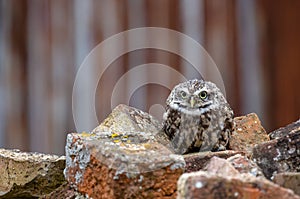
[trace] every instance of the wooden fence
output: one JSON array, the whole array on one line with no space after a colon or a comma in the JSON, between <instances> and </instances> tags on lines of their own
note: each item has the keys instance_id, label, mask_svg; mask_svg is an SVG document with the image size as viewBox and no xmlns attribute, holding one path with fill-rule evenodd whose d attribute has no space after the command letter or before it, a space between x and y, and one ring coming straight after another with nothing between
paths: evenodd
<instances>
[{"instance_id":1,"label":"wooden fence","mask_svg":"<svg viewBox=\"0 0 300 199\"><path fill-rule=\"evenodd\" d=\"M300 1L293 0L283 1L277 0L247 1L191 0L108 0L92 1L68 0L64 1L56 0L47 1L43 0L0 0L0 147L60 154L64 154L64 146L67 132L77 131L72 114L72 91L76 75L84 59L98 44L116 34L129 29L144 27L160 27L178 31L192 38L204 47L218 67L223 79L228 100L237 115L256 111L268 131L297 120L300 115L300 94L299 90L300 64ZM114 88L122 77L136 67L148 63L157 63L169 66L188 78L203 77L182 57L167 51L146 48L126 53L115 60L103 73L97 87L95 102L99 122L111 112L111 99ZM129 74L125 82L120 85L115 103L124 103L130 97L130 105L158 114L162 112L158 104L163 104L170 88L150 82L154 78L160 78L172 85L179 81L174 76L157 73L145 70L136 76ZM75 102L87 131L95 125L89 117L89 109L79 105L87 103L84 88L80 96L74 95ZM182 53L197 58L198 54L183 42L169 38L165 40L154 39L153 42L167 42ZM127 40L120 46L110 46L108 52L133 45L141 39L150 39L145 36L141 38L132 38ZM81 85L88 89L93 86L91 81L95 75L95 70L87 72ZM138 78L147 80L149 84L141 86L136 86ZM101 68L106 57L98 57L97 63ZM134 88L139 88L129 97L129 91ZM204 66L206 71L210 70L209 66Z\"/></svg>"}]
</instances>

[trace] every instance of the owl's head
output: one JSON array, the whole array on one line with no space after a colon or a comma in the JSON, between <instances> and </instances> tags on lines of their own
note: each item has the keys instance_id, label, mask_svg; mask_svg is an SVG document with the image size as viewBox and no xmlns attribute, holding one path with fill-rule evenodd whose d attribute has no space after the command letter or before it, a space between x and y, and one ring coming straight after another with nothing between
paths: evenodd
<instances>
[{"instance_id":1,"label":"owl's head","mask_svg":"<svg viewBox=\"0 0 300 199\"><path fill-rule=\"evenodd\" d=\"M226 99L216 85L213 83L201 80L194 79L181 83L174 87L166 101L167 105L174 109L179 110L185 113L190 114L201 114L209 110L214 109L219 106L223 104L227 104Z\"/></svg>"}]
</instances>

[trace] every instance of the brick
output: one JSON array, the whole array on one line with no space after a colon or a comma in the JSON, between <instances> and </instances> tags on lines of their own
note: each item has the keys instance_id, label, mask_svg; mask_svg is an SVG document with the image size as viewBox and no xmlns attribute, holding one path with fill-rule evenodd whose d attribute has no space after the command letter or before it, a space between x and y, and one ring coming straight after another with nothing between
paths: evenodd
<instances>
[{"instance_id":1,"label":"brick","mask_svg":"<svg viewBox=\"0 0 300 199\"><path fill-rule=\"evenodd\" d=\"M78 134L69 134L67 138L66 153L66 163L65 176L69 183L77 190L84 195L94 198L156 198L158 197L171 198L176 198L176 183L180 175L184 172L185 164L183 157L178 155L174 155L169 149L157 142L154 138L143 132L136 132L132 133L128 132L95 132L91 134L86 133Z\"/></svg>"},{"instance_id":2,"label":"brick","mask_svg":"<svg viewBox=\"0 0 300 199\"><path fill-rule=\"evenodd\" d=\"M300 197L294 194L291 190L283 188L269 181L262 178L257 178L250 175L244 174L231 176L221 175L216 174L202 171L197 171L199 172L186 173L182 175L178 181L178 195L177 199L216 199L233 198L242 199L246 198L261 199L259 198L268 199L281 199L285 198L294 199L299 199Z\"/></svg>"},{"instance_id":3,"label":"brick","mask_svg":"<svg viewBox=\"0 0 300 199\"><path fill-rule=\"evenodd\" d=\"M262 170L256 163L247 157L239 154L232 156L228 158L227 159L228 162L240 173L246 173L251 175L257 177L261 176L264 177Z\"/></svg>"},{"instance_id":4,"label":"brick","mask_svg":"<svg viewBox=\"0 0 300 199\"><path fill-rule=\"evenodd\" d=\"M227 150L228 151L210 152L204 152L194 153L183 155L186 165L185 172L189 173L190 172L198 171L204 168L209 161L214 157L225 158L225 159L238 154L244 155L245 153L243 152Z\"/></svg>"},{"instance_id":5,"label":"brick","mask_svg":"<svg viewBox=\"0 0 300 199\"><path fill-rule=\"evenodd\" d=\"M252 113L245 116L238 117L234 117L235 127L229 142L229 149L237 151L243 151L247 152L250 157L253 147L257 144L259 144L270 140L258 117L255 113Z\"/></svg>"},{"instance_id":6,"label":"brick","mask_svg":"<svg viewBox=\"0 0 300 199\"><path fill-rule=\"evenodd\" d=\"M203 170L204 171L208 171L206 172L213 173L218 175L222 175L226 174L226 176L235 176L239 174L239 171L235 169L233 165L228 161L224 159L216 157L213 157L208 163Z\"/></svg>"}]
</instances>

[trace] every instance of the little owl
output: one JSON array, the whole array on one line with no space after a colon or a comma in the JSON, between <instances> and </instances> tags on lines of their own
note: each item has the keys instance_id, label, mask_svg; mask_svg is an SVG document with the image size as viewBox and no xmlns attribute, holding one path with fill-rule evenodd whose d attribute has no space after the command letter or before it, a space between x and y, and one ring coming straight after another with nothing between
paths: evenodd
<instances>
[{"instance_id":1,"label":"little owl","mask_svg":"<svg viewBox=\"0 0 300 199\"><path fill-rule=\"evenodd\" d=\"M201 80L194 79L183 83L181 83L174 87L166 101L167 106L163 118L163 129L170 141L175 153L182 154L199 151L215 151L226 150L231 133L233 129L233 112L222 93L221 92L214 83L208 82Z\"/></svg>"}]
</instances>

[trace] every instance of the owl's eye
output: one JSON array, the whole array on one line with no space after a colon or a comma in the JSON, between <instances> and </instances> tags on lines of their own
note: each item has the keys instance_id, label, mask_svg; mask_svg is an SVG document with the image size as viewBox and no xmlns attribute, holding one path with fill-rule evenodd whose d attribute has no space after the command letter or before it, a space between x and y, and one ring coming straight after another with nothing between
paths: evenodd
<instances>
[{"instance_id":1,"label":"owl's eye","mask_svg":"<svg viewBox=\"0 0 300 199\"><path fill-rule=\"evenodd\" d=\"M187 97L187 93L185 91L181 91L180 94L182 98L186 98Z\"/></svg>"},{"instance_id":2,"label":"owl's eye","mask_svg":"<svg viewBox=\"0 0 300 199\"><path fill-rule=\"evenodd\" d=\"M206 91L202 91L199 93L199 97L202 99L206 99L208 96Z\"/></svg>"}]
</instances>

